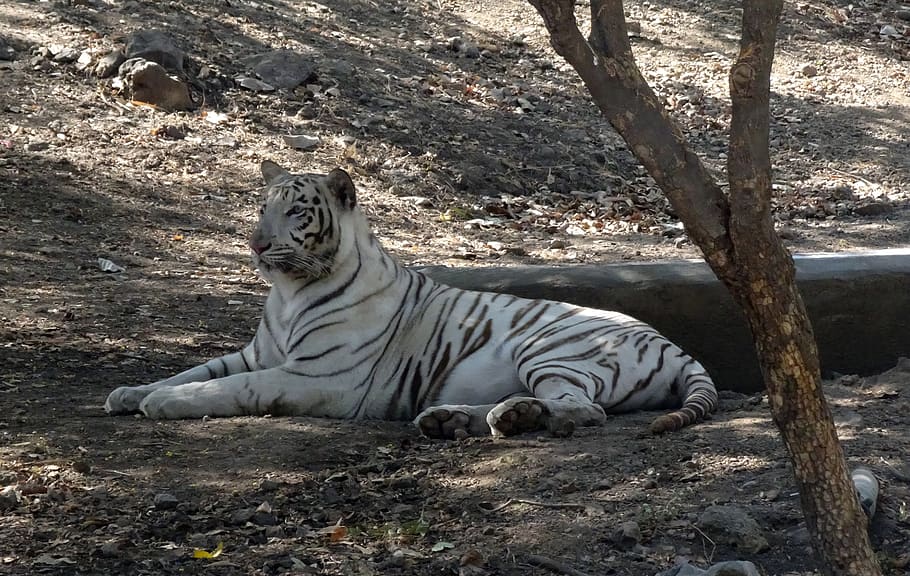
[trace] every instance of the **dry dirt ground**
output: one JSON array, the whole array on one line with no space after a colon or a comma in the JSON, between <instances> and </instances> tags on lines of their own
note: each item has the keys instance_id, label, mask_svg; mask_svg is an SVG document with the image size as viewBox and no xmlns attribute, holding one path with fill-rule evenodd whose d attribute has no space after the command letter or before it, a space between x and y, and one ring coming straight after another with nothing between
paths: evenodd
<instances>
[{"instance_id":1,"label":"dry dirt ground","mask_svg":"<svg viewBox=\"0 0 910 576\"><path fill-rule=\"evenodd\" d=\"M712 422L657 440L643 434L649 414L623 416L567 440L530 437L445 443L422 439L405 423L342 423L300 418L256 418L164 423L104 416L100 404L114 386L152 381L242 345L251 335L266 287L247 266L246 238L258 205L256 165L266 157L302 170L349 169L382 239L407 263L456 265L596 262L696 256L667 204L613 132L603 125L573 76L547 46L545 33L530 6L514 1L302 2L225 0L0 2L0 37L14 49L14 61L0 61L0 486L14 486L23 499L0 498L0 574L547 574L535 554L588 574L652 575L686 557L696 563L741 558L753 560L767 574L808 574L814 570L786 458L761 398L729 397ZM893 2L786 3L774 78L772 144L776 175L775 218L793 249L834 251L897 246L910 243L910 169L907 23ZM710 167L722 169L728 110L725 75L736 51L736 3L675 0L626 4L639 63ZM841 380L828 386L850 463L871 466L886 486L871 533L887 574L904 574L910 561L909 370L905 363L884 376ZM168 113L128 103L104 81L40 55L56 44L101 57L133 30L167 29L189 54L188 74L207 71L196 112ZM283 47L311 54L319 72L308 86L289 93L256 94L233 85L245 56ZM703 533L696 519L714 503L744 506L766 531L769 549L745 553ZM314 152L293 151L282 144L281 135L304 133L322 139ZM615 537L616 530L633 520L642 532L637 544ZM99 256L127 269L112 275L98 269ZM222 544L217 558L193 558L193 549L212 550ZM156 137L169 125L185 138ZM225 113L217 124L200 112Z\"/></svg>"}]
</instances>

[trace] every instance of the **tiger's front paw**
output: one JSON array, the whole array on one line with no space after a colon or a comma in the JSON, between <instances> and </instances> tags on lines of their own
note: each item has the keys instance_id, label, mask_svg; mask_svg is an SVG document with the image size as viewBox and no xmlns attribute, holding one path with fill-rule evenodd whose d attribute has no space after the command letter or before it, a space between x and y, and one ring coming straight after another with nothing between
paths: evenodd
<instances>
[{"instance_id":1,"label":"tiger's front paw","mask_svg":"<svg viewBox=\"0 0 910 576\"><path fill-rule=\"evenodd\" d=\"M187 393L188 389L194 385L190 384L175 387L161 388L147 395L140 403L139 409L147 418L164 420L194 418L209 415L202 406L198 406L199 402L194 402L192 395Z\"/></svg>"},{"instance_id":2,"label":"tiger's front paw","mask_svg":"<svg viewBox=\"0 0 910 576\"><path fill-rule=\"evenodd\" d=\"M115 415L134 413L140 411L140 404L147 395L151 393L151 390L144 386L130 387L125 386L117 388L110 393L105 401L104 408L108 414Z\"/></svg>"}]
</instances>

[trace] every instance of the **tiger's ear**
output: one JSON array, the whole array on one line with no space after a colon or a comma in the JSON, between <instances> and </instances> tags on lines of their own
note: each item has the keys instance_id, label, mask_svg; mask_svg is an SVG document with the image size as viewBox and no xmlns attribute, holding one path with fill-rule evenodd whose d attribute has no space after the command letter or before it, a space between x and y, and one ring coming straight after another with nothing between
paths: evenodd
<instances>
[{"instance_id":1,"label":"tiger's ear","mask_svg":"<svg viewBox=\"0 0 910 576\"><path fill-rule=\"evenodd\" d=\"M268 160L264 160L261 165L261 171L265 184L269 185L278 179L289 175L289 172L284 169L277 164Z\"/></svg>"},{"instance_id":2,"label":"tiger's ear","mask_svg":"<svg viewBox=\"0 0 910 576\"><path fill-rule=\"evenodd\" d=\"M355 188L352 180L348 173L342 169L336 168L329 173L326 177L326 183L329 190L337 199L340 205L348 210L353 209L356 205L356 201Z\"/></svg>"}]
</instances>

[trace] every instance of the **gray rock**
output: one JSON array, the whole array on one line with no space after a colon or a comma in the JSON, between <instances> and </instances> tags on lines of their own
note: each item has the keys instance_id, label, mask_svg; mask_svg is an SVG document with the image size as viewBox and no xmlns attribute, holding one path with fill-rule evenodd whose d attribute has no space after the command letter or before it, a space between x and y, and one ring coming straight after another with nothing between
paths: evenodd
<instances>
[{"instance_id":1,"label":"gray rock","mask_svg":"<svg viewBox=\"0 0 910 576\"><path fill-rule=\"evenodd\" d=\"M875 202L868 204L854 207L853 211L857 214L863 216L875 216L887 214L893 211L893 207L887 202Z\"/></svg>"},{"instance_id":2,"label":"gray rock","mask_svg":"<svg viewBox=\"0 0 910 576\"><path fill-rule=\"evenodd\" d=\"M121 541L113 540L102 543L98 550L98 552L102 557L115 558L122 555L122 550Z\"/></svg>"},{"instance_id":3,"label":"gray rock","mask_svg":"<svg viewBox=\"0 0 910 576\"><path fill-rule=\"evenodd\" d=\"M96 65L94 69L94 74L100 78L106 78L114 75L126 59L126 57L122 50L118 49L113 51L101 59Z\"/></svg>"},{"instance_id":4,"label":"gray rock","mask_svg":"<svg viewBox=\"0 0 910 576\"><path fill-rule=\"evenodd\" d=\"M682 564L665 571L659 573L655 576L704 576L705 570L696 567L689 564Z\"/></svg>"},{"instance_id":5,"label":"gray rock","mask_svg":"<svg viewBox=\"0 0 910 576\"><path fill-rule=\"evenodd\" d=\"M0 492L0 510L11 510L19 506L22 498L21 495L16 486L11 485L3 488Z\"/></svg>"},{"instance_id":6,"label":"gray rock","mask_svg":"<svg viewBox=\"0 0 910 576\"><path fill-rule=\"evenodd\" d=\"M800 70L803 76L809 78L817 76L818 72L817 68L811 64L807 64L802 66Z\"/></svg>"},{"instance_id":7,"label":"gray rock","mask_svg":"<svg viewBox=\"0 0 910 576\"><path fill-rule=\"evenodd\" d=\"M126 59L140 58L156 63L167 69L182 73L185 55L170 35L160 30L150 29L136 31L127 38L125 49L125 55Z\"/></svg>"},{"instance_id":8,"label":"gray rock","mask_svg":"<svg viewBox=\"0 0 910 576\"><path fill-rule=\"evenodd\" d=\"M735 546L738 550L748 553L757 553L767 549L769 545L759 525L744 509L737 506L710 506L701 516L698 523L700 528L711 538L716 542Z\"/></svg>"},{"instance_id":9,"label":"gray rock","mask_svg":"<svg viewBox=\"0 0 910 576\"><path fill-rule=\"evenodd\" d=\"M705 576L761 576L757 568L752 562L746 561L727 561L713 565L706 571Z\"/></svg>"},{"instance_id":10,"label":"gray rock","mask_svg":"<svg viewBox=\"0 0 910 576\"><path fill-rule=\"evenodd\" d=\"M263 81L279 89L291 90L315 76L316 66L312 59L299 53L289 50L277 50L271 52L255 55L246 59L245 64Z\"/></svg>"},{"instance_id":11,"label":"gray rock","mask_svg":"<svg viewBox=\"0 0 910 576\"><path fill-rule=\"evenodd\" d=\"M130 91L131 99L151 104L167 110L185 110L193 108L194 104L190 96L187 85L169 75L164 67L156 63L138 58L127 59L120 67L119 71Z\"/></svg>"},{"instance_id":12,"label":"gray rock","mask_svg":"<svg viewBox=\"0 0 910 576\"><path fill-rule=\"evenodd\" d=\"M465 42L460 46L459 53L467 58L476 59L480 57L480 51L477 45L470 42Z\"/></svg>"},{"instance_id":13,"label":"gray rock","mask_svg":"<svg viewBox=\"0 0 910 576\"><path fill-rule=\"evenodd\" d=\"M154 496L153 504L156 509L163 510L171 510L176 508L179 502L177 498L171 494L167 493L159 493Z\"/></svg>"},{"instance_id":14,"label":"gray rock","mask_svg":"<svg viewBox=\"0 0 910 576\"><path fill-rule=\"evenodd\" d=\"M232 514L231 519L232 524L243 524L249 521L253 516L256 512L256 510L251 508L247 508L236 511Z\"/></svg>"},{"instance_id":15,"label":"gray rock","mask_svg":"<svg viewBox=\"0 0 910 576\"><path fill-rule=\"evenodd\" d=\"M80 51L74 48L68 47L63 47L55 52L54 50L53 59L54 61L60 63L71 63L76 61L80 55Z\"/></svg>"},{"instance_id":16,"label":"gray rock","mask_svg":"<svg viewBox=\"0 0 910 576\"><path fill-rule=\"evenodd\" d=\"M15 56L15 50L8 43L4 38L0 37L0 60L4 60L9 61L13 60Z\"/></svg>"},{"instance_id":17,"label":"gray rock","mask_svg":"<svg viewBox=\"0 0 910 576\"><path fill-rule=\"evenodd\" d=\"M269 492L277 490L280 485L277 481L270 479L262 479L259 485L259 489L264 492Z\"/></svg>"},{"instance_id":18,"label":"gray rock","mask_svg":"<svg viewBox=\"0 0 910 576\"><path fill-rule=\"evenodd\" d=\"M706 570L694 566L690 564L683 564L660 573L656 576L761 576L757 568L752 562L744 561L727 561L715 564Z\"/></svg>"},{"instance_id":19,"label":"gray rock","mask_svg":"<svg viewBox=\"0 0 910 576\"><path fill-rule=\"evenodd\" d=\"M91 52L88 50L83 50L80 54L76 62L77 69L81 71L86 69L91 64L92 58Z\"/></svg>"},{"instance_id":20,"label":"gray rock","mask_svg":"<svg viewBox=\"0 0 910 576\"><path fill-rule=\"evenodd\" d=\"M284 135L283 138L284 142L289 146L295 149L306 150L317 148L321 141L318 136L312 136L304 134L299 135Z\"/></svg>"},{"instance_id":21,"label":"gray rock","mask_svg":"<svg viewBox=\"0 0 910 576\"><path fill-rule=\"evenodd\" d=\"M641 541L641 530L639 524L634 521L626 521L614 532L613 540L617 547L627 550L634 548Z\"/></svg>"},{"instance_id":22,"label":"gray rock","mask_svg":"<svg viewBox=\"0 0 910 576\"><path fill-rule=\"evenodd\" d=\"M321 62L321 66L331 74L335 76L347 77L351 76L355 73L356 69L353 65L346 61L342 60L329 59Z\"/></svg>"},{"instance_id":23,"label":"gray rock","mask_svg":"<svg viewBox=\"0 0 910 576\"><path fill-rule=\"evenodd\" d=\"M270 512L258 511L257 509L250 518L250 521L255 524L261 526L274 526L278 524L278 520L276 516Z\"/></svg>"}]
</instances>

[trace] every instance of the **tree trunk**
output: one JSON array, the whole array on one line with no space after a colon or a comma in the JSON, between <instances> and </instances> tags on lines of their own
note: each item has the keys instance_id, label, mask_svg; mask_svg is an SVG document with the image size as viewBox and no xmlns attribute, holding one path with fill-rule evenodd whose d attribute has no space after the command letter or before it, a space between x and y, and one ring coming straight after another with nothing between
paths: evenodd
<instances>
[{"instance_id":1,"label":"tree trunk","mask_svg":"<svg viewBox=\"0 0 910 576\"><path fill-rule=\"evenodd\" d=\"M528 0L544 18L554 49L576 69L601 111L667 195L693 241L702 249L706 260L743 309L752 331L769 397L772 415L791 457L805 515L814 546L827 574L842 576L873 576L880 573L866 533L866 522L847 472L846 464L821 387L818 357L813 332L795 282L794 263L774 230L770 214L771 170L768 147L770 73L782 0L743 0L743 32L739 56L731 71L732 122L728 159L729 199L709 175L638 70L629 44L621 0L591 0L592 32L587 41L576 26L573 0Z\"/></svg>"}]
</instances>

